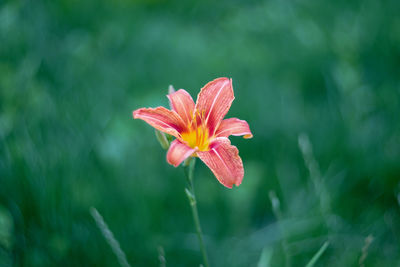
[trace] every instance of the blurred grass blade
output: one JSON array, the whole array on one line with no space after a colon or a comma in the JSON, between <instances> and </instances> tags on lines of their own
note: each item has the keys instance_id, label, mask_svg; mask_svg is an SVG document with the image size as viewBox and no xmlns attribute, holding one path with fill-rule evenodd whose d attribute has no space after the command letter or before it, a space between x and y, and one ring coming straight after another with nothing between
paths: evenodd
<instances>
[{"instance_id":1,"label":"blurred grass blade","mask_svg":"<svg viewBox=\"0 0 400 267\"><path fill-rule=\"evenodd\" d=\"M11 249L12 248L13 238L12 233L13 235L13 228L14 228L12 215L10 213L6 208L0 205L0 249L3 248L7 250Z\"/></svg>"},{"instance_id":2,"label":"blurred grass blade","mask_svg":"<svg viewBox=\"0 0 400 267\"><path fill-rule=\"evenodd\" d=\"M322 255L327 248L329 244L329 243L327 240L318 251L312 258L306 266L306 267L310 267L314 266L314 265Z\"/></svg>"},{"instance_id":3,"label":"blurred grass blade","mask_svg":"<svg viewBox=\"0 0 400 267\"><path fill-rule=\"evenodd\" d=\"M257 265L257 267L267 267L271 266L270 261L271 263L272 253L272 249L268 247L264 247L261 254L259 261Z\"/></svg>"},{"instance_id":4,"label":"blurred grass blade","mask_svg":"<svg viewBox=\"0 0 400 267\"><path fill-rule=\"evenodd\" d=\"M282 237L281 239L281 243L285 258L285 266L290 267L291 265L291 258L290 256L288 243L286 238L287 236L285 230L282 225L282 221L283 217L280 207L280 202L274 191L269 191L269 196L274 214L276 216L277 220L277 224L281 233Z\"/></svg>"},{"instance_id":5,"label":"blurred grass blade","mask_svg":"<svg viewBox=\"0 0 400 267\"><path fill-rule=\"evenodd\" d=\"M0 266L9 267L13 266L12 248L14 243L13 238L14 224L12 216L10 212L4 207L0 204Z\"/></svg>"},{"instance_id":6,"label":"blurred grass blade","mask_svg":"<svg viewBox=\"0 0 400 267\"><path fill-rule=\"evenodd\" d=\"M166 261L164 248L161 246L159 246L158 249L158 257L160 265L158 266L162 267L166 267Z\"/></svg>"},{"instance_id":7,"label":"blurred grass blade","mask_svg":"<svg viewBox=\"0 0 400 267\"><path fill-rule=\"evenodd\" d=\"M131 267L126 258L125 254L122 250L118 242L111 231L108 227L103 218L97 210L93 207L89 210L102 234L111 248L113 252L116 256L118 260L118 261L122 267Z\"/></svg>"},{"instance_id":8,"label":"blurred grass blade","mask_svg":"<svg viewBox=\"0 0 400 267\"><path fill-rule=\"evenodd\" d=\"M318 162L317 161L314 156L311 142L307 134L303 133L298 136L298 145L302 153L303 158L310 175L309 175L312 182L314 186L316 193L319 198L321 211L324 216L330 214L330 197L326 188L323 182Z\"/></svg>"},{"instance_id":9,"label":"blurred grass blade","mask_svg":"<svg viewBox=\"0 0 400 267\"><path fill-rule=\"evenodd\" d=\"M269 196L271 203L274 214L278 220L282 220L282 214L280 208L280 202L276 195L277 194L273 191L269 191Z\"/></svg>"},{"instance_id":10,"label":"blurred grass blade","mask_svg":"<svg viewBox=\"0 0 400 267\"><path fill-rule=\"evenodd\" d=\"M364 267L365 265L365 261L368 255L368 250L370 246L374 239L372 235L368 235L365 239L363 249L362 247L362 252L361 256L359 260L359 265L360 267Z\"/></svg>"}]
</instances>

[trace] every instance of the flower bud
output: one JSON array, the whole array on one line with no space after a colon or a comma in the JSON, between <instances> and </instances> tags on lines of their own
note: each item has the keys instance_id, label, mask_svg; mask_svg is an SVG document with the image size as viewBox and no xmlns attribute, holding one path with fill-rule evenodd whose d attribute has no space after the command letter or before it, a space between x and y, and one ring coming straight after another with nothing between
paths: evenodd
<instances>
[{"instance_id":1,"label":"flower bud","mask_svg":"<svg viewBox=\"0 0 400 267\"><path fill-rule=\"evenodd\" d=\"M175 92L175 90L173 86L171 85L169 85L168 92L168 94L171 94Z\"/></svg>"},{"instance_id":2,"label":"flower bud","mask_svg":"<svg viewBox=\"0 0 400 267\"><path fill-rule=\"evenodd\" d=\"M163 149L168 149L170 145L170 143L167 138L165 134L163 132L156 130L155 129L155 133L156 137Z\"/></svg>"}]
</instances>

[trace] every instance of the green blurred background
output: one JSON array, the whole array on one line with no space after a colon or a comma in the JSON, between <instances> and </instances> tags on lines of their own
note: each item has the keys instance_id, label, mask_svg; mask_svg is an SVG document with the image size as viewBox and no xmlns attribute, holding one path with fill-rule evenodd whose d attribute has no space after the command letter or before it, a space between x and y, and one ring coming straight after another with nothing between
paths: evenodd
<instances>
[{"instance_id":1,"label":"green blurred background","mask_svg":"<svg viewBox=\"0 0 400 267\"><path fill-rule=\"evenodd\" d=\"M195 172L195 184L201 221L212 266L304 266L326 240L330 241L328 248L317 262L317 266L400 266L400 122L400 4L398 0L378 1L374 0L336 1L307 0L229 1L136 1L120 0L4 1L0 2L0 266L118 266L118 261L90 215L90 207L98 208L133 266L159 266L159 250L164 250L167 266L199 266L201 260L189 206L184 191L186 185L182 169L166 164L165 154L154 136L154 130L142 121L132 119L132 110L142 107L168 106L166 95L169 84L188 90L194 97L205 83L220 76L232 77L236 99L228 115L247 120L254 134L254 139L231 138L232 143L238 147L245 166L245 176L241 186L230 190L223 187L199 160ZM270 198L275 191L275 214ZM366 258L361 261L363 246Z\"/></svg>"}]
</instances>

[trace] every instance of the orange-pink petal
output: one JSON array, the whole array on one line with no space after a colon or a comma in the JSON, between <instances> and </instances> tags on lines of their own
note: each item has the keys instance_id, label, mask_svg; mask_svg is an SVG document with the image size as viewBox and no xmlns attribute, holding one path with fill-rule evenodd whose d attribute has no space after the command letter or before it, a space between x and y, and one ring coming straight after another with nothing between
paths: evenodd
<instances>
[{"instance_id":1,"label":"orange-pink petal","mask_svg":"<svg viewBox=\"0 0 400 267\"><path fill-rule=\"evenodd\" d=\"M182 89L179 90L174 92L167 95L168 98L170 102L171 109L178 113L182 119L187 125L191 122L193 113L194 111L195 104L192 98L188 92Z\"/></svg>"},{"instance_id":2,"label":"orange-pink petal","mask_svg":"<svg viewBox=\"0 0 400 267\"><path fill-rule=\"evenodd\" d=\"M252 138L253 136L251 132L248 124L246 121L235 118L231 118L227 119L224 119L219 126L216 132L216 137L227 137L231 135L238 136L244 136L244 138Z\"/></svg>"},{"instance_id":3,"label":"orange-pink petal","mask_svg":"<svg viewBox=\"0 0 400 267\"><path fill-rule=\"evenodd\" d=\"M232 102L234 99L234 95L232 85L232 80L227 78L218 78L206 84L201 90L198 96L196 105L195 109L202 117L209 129L211 137L213 135L216 129L229 110Z\"/></svg>"},{"instance_id":4,"label":"orange-pink petal","mask_svg":"<svg viewBox=\"0 0 400 267\"><path fill-rule=\"evenodd\" d=\"M217 138L211 143L209 151L203 151L205 152L198 151L197 154L200 159L209 167L216 177L220 183L229 188L232 188L233 185L239 186L241 184L244 174L243 164L236 147L231 145L229 139L223 137L221 138Z\"/></svg>"},{"instance_id":5,"label":"orange-pink petal","mask_svg":"<svg viewBox=\"0 0 400 267\"><path fill-rule=\"evenodd\" d=\"M184 160L193 154L196 150L179 141L178 139L175 139L171 144L167 153L167 162L172 165L176 167L180 165Z\"/></svg>"},{"instance_id":6,"label":"orange-pink petal","mask_svg":"<svg viewBox=\"0 0 400 267\"><path fill-rule=\"evenodd\" d=\"M148 123L156 129L179 138L181 132L186 130L186 124L182 120L180 116L174 111L169 110L163 107L158 107L156 108L141 108L133 111L133 115L134 119L141 119Z\"/></svg>"}]
</instances>

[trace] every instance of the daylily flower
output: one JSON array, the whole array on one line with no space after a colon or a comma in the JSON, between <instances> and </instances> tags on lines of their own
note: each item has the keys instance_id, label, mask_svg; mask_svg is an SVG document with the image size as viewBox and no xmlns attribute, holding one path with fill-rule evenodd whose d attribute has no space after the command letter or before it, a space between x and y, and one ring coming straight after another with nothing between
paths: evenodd
<instances>
[{"instance_id":1,"label":"daylily flower","mask_svg":"<svg viewBox=\"0 0 400 267\"><path fill-rule=\"evenodd\" d=\"M134 111L133 118L143 120L158 130L173 136L177 138L171 144L167 153L167 162L176 167L181 164L184 160L191 156L197 156L210 168L220 183L231 189L234 183L237 187L241 184L244 174L243 164L236 147L231 144L228 138L230 135L239 136L244 136L244 138L251 138L252 134L246 121L235 118L223 119L227 113L234 99L234 95L232 85L232 80L227 78L219 78L210 82L203 87L198 95L196 105L188 92L182 89L175 92L171 92L167 96L170 103L171 111L163 107L151 108L141 108Z\"/></svg>"}]
</instances>

